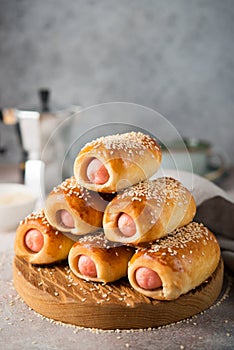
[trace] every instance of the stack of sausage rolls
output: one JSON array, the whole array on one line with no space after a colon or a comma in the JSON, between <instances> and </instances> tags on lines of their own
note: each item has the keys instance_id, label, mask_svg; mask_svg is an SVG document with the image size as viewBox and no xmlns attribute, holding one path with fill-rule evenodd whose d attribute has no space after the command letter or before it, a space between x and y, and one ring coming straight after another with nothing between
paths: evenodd
<instances>
[{"instance_id":1,"label":"stack of sausage rolls","mask_svg":"<svg viewBox=\"0 0 234 350\"><path fill-rule=\"evenodd\" d=\"M74 175L55 187L48 196L43 210L31 214L20 223L16 233L15 246L15 254L33 264L45 265L67 259L71 270L78 278L90 281L108 283L127 276L130 284L135 290L151 298L161 300L173 300L197 287L209 277L217 268L220 258L220 248L214 235L202 223L192 222L196 212L196 205L192 194L178 181L169 177L162 177L155 180L149 180L160 168L162 154L157 141L153 138L140 132L131 132L98 138L84 146L77 156L74 163Z\"/></svg>"}]
</instances>

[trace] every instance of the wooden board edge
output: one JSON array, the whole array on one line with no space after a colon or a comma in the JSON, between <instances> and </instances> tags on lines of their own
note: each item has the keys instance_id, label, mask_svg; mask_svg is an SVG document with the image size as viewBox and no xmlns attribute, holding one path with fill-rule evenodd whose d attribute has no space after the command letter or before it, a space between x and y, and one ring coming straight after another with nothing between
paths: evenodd
<instances>
[{"instance_id":1,"label":"wooden board edge","mask_svg":"<svg viewBox=\"0 0 234 350\"><path fill-rule=\"evenodd\" d=\"M28 306L38 313L48 318L77 326L88 328L109 329L128 329L153 328L177 322L195 315L209 308L218 298L221 292L223 283L224 267L222 258L216 270L208 280L197 288L173 301L155 301L144 303L136 303L136 305L127 307L117 304L110 305L104 304L78 302L71 299L62 301L57 298L39 289L24 277L14 260L13 267L13 278L15 289Z\"/></svg>"}]
</instances>

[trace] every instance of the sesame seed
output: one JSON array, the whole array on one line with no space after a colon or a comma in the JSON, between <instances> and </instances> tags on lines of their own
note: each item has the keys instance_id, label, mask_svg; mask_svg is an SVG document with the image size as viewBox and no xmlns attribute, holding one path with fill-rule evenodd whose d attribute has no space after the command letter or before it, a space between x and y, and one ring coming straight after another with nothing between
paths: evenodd
<instances>
[{"instance_id":1,"label":"sesame seed","mask_svg":"<svg viewBox=\"0 0 234 350\"><path fill-rule=\"evenodd\" d=\"M57 193L61 192L65 195L70 197L71 196L75 196L86 201L91 198L91 195L89 190L78 184L74 176L73 175L72 177L65 179L62 183L55 187L53 189L51 193Z\"/></svg>"},{"instance_id":2,"label":"sesame seed","mask_svg":"<svg viewBox=\"0 0 234 350\"><path fill-rule=\"evenodd\" d=\"M47 220L44 210L45 209L39 209L38 211L30 213L25 219L21 221L20 225L30 225L34 224L35 220L37 222L37 226L39 224L41 228L41 232L44 234L53 234L56 236L63 234L60 232L50 225L50 224ZM38 268L38 272L40 272L41 268L39 266Z\"/></svg>"},{"instance_id":3,"label":"sesame seed","mask_svg":"<svg viewBox=\"0 0 234 350\"><path fill-rule=\"evenodd\" d=\"M80 240L76 243L79 244L90 245L90 244L97 247L107 249L114 248L119 249L117 248L121 245L117 242L112 242L106 239L105 235L103 231L103 230L99 230L94 233L96 234L88 234L79 239ZM119 255L118 250L115 251L115 252L116 257L117 256ZM128 249L130 248L125 248Z\"/></svg>"},{"instance_id":4,"label":"sesame seed","mask_svg":"<svg viewBox=\"0 0 234 350\"><path fill-rule=\"evenodd\" d=\"M204 236L208 234L208 229L201 223L193 222L175 230L171 233L167 235L167 236L157 240L151 245L149 249L143 248L138 248L138 251L144 251L144 254L153 253L160 251L162 251L162 257L168 254L173 255L177 254L178 249L185 249L191 243L197 243L201 240L203 240ZM185 257L184 253L181 258ZM190 254L192 254L192 250L190 250ZM204 251L200 254L204 255Z\"/></svg>"},{"instance_id":5,"label":"sesame seed","mask_svg":"<svg viewBox=\"0 0 234 350\"><path fill-rule=\"evenodd\" d=\"M111 135L103 137L98 138L86 144L82 149L83 151L87 147L93 147L96 149L100 147L100 146L104 146L106 149L110 150L111 155L120 150L125 153L126 156L132 157L136 154L143 155L145 151L151 150L152 151L159 151L160 147L155 139L148 135L146 135L140 132L136 132L132 131L132 132L120 134Z\"/></svg>"},{"instance_id":6,"label":"sesame seed","mask_svg":"<svg viewBox=\"0 0 234 350\"><path fill-rule=\"evenodd\" d=\"M152 181L148 180L141 182L126 189L119 193L116 198L120 200L129 197L132 201L141 200L144 198L147 200L152 200L152 199L156 200L156 207L160 208L164 205L168 205L172 202L179 206L186 205L188 204L187 196L191 194L183 186L180 182L175 179L168 177L163 177Z\"/></svg>"}]
</instances>

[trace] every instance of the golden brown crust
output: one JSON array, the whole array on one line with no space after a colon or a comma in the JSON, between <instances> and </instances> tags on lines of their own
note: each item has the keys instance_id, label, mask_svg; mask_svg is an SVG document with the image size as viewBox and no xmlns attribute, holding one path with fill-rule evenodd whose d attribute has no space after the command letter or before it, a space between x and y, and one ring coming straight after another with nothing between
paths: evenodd
<instances>
[{"instance_id":1,"label":"golden brown crust","mask_svg":"<svg viewBox=\"0 0 234 350\"><path fill-rule=\"evenodd\" d=\"M62 182L61 184L54 188L52 192L47 196L45 207L45 213L48 220L52 226L63 232L70 232L76 235L82 235L96 230L102 226L102 219L104 210L107 203L99 194L88 190L78 184L74 177L71 177ZM58 212L63 209L68 211L72 216L75 224L75 228L64 227L58 217Z\"/></svg>"},{"instance_id":2,"label":"golden brown crust","mask_svg":"<svg viewBox=\"0 0 234 350\"><path fill-rule=\"evenodd\" d=\"M152 181L148 180L133 186L119 193L108 205L104 213L103 224L105 234L108 240L120 243L138 245L136 244L153 241L166 235L178 227L183 226L192 221L196 211L196 205L192 194L178 181L172 178L164 177ZM132 217L136 226L136 233L131 237L126 237L122 235L117 226L118 219L121 213L126 213Z\"/></svg>"},{"instance_id":3,"label":"golden brown crust","mask_svg":"<svg viewBox=\"0 0 234 350\"><path fill-rule=\"evenodd\" d=\"M16 235L14 245L15 254L19 257L33 264L49 264L58 261L66 259L68 255L69 251L72 246L74 242L66 236L51 226L44 215L44 211L41 210L35 213L32 213L23 220L19 225L16 231ZM37 253L30 251L25 244L25 236L27 232L32 229L35 229L41 232L44 238L44 244L42 249Z\"/></svg>"},{"instance_id":4,"label":"golden brown crust","mask_svg":"<svg viewBox=\"0 0 234 350\"><path fill-rule=\"evenodd\" d=\"M97 282L102 282L106 283L115 281L127 275L127 271L128 263L134 252L133 248L125 246L120 246L106 240L103 232L99 232L93 235L89 235L84 237L74 244L69 253L68 260L71 271L78 277L83 279L90 280ZM85 255L91 258L96 265L97 273L97 277L87 277L81 274L78 268L78 260L80 255Z\"/></svg>"},{"instance_id":5,"label":"golden brown crust","mask_svg":"<svg viewBox=\"0 0 234 350\"><path fill-rule=\"evenodd\" d=\"M87 144L79 153L74 163L74 174L79 184L91 190L108 193L116 192L148 178L155 174L159 167L161 162L161 150L156 140L149 136L138 132L131 132L129 133L113 135L99 138ZM93 158L99 159L105 166L109 174L109 179L105 184L101 185L90 183L86 174L88 165Z\"/></svg>"},{"instance_id":6,"label":"golden brown crust","mask_svg":"<svg viewBox=\"0 0 234 350\"><path fill-rule=\"evenodd\" d=\"M149 297L160 300L171 300L175 299L200 285L203 282L214 272L220 259L220 250L219 245L214 235L202 224L194 222L176 230L171 234L166 237L159 240L149 248L139 249L133 256L129 263L128 272L129 283L139 292ZM135 277L135 272L140 267L146 267L157 272L162 281L162 287L154 290L147 290L140 287L137 283Z\"/></svg>"}]
</instances>

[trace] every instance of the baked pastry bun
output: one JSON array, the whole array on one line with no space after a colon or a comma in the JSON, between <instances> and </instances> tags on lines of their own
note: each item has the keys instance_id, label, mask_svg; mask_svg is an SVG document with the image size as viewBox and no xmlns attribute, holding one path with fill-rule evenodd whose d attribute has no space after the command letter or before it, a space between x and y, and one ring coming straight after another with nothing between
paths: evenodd
<instances>
[{"instance_id":1,"label":"baked pastry bun","mask_svg":"<svg viewBox=\"0 0 234 350\"><path fill-rule=\"evenodd\" d=\"M128 132L130 133L118 134L99 138L85 145L78 155L74 163L74 174L79 184L93 191L109 193L116 192L151 177L157 172L161 163L161 150L156 140L151 137L140 132Z\"/></svg>"},{"instance_id":2,"label":"baked pastry bun","mask_svg":"<svg viewBox=\"0 0 234 350\"><path fill-rule=\"evenodd\" d=\"M154 299L163 300L171 300L176 299L181 295L197 287L207 279L214 272L218 265L220 258L220 250L219 245L214 235L202 224L192 222L186 226L176 230L168 236L157 241L148 249L140 249L135 253L130 261L128 269L128 279L133 288L145 295Z\"/></svg>"},{"instance_id":3,"label":"baked pastry bun","mask_svg":"<svg viewBox=\"0 0 234 350\"><path fill-rule=\"evenodd\" d=\"M82 235L96 230L102 226L103 213L107 203L98 193L92 192L81 186L77 182L74 177L72 177L67 179L61 184L54 188L47 198L45 204L45 214L50 224L57 229L65 233L71 233L75 235Z\"/></svg>"},{"instance_id":4,"label":"baked pastry bun","mask_svg":"<svg viewBox=\"0 0 234 350\"><path fill-rule=\"evenodd\" d=\"M36 213L32 213L23 220L19 225L16 231L16 235L14 245L14 250L16 255L30 263L35 264L50 264L62 260L67 259L68 254L70 249L74 243L74 241L70 239L52 227L47 220L42 209Z\"/></svg>"},{"instance_id":5,"label":"baked pastry bun","mask_svg":"<svg viewBox=\"0 0 234 350\"><path fill-rule=\"evenodd\" d=\"M136 245L147 242L153 241L166 235L178 227L186 225L193 220L196 210L196 205L192 194L178 181L172 178L167 177L163 177L152 181L148 180L140 183L128 188L121 192L108 204L104 213L103 222L103 226L106 237L108 240L125 244L131 244Z\"/></svg>"},{"instance_id":6,"label":"baked pastry bun","mask_svg":"<svg viewBox=\"0 0 234 350\"><path fill-rule=\"evenodd\" d=\"M92 235L86 235L74 244L69 253L68 261L71 271L78 277L87 280L106 283L115 281L127 275L127 271L128 263L135 250L132 247L120 246L107 241L102 231L101 231Z\"/></svg>"}]
</instances>

